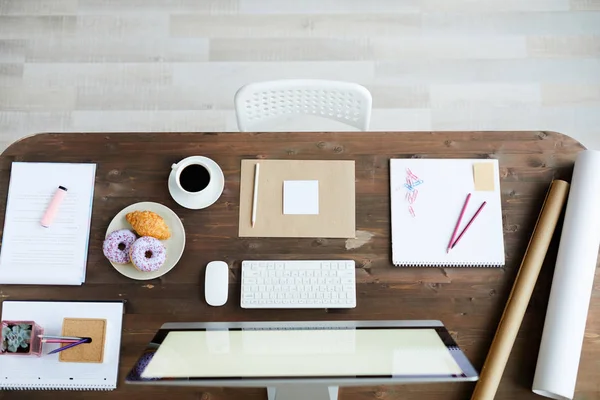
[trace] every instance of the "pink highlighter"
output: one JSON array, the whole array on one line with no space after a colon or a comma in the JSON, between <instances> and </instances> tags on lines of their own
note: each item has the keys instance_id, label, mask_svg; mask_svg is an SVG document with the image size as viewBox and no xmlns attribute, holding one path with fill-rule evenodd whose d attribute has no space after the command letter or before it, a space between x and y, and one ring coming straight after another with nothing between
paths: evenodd
<instances>
[{"instance_id":1,"label":"pink highlighter","mask_svg":"<svg viewBox=\"0 0 600 400\"><path fill-rule=\"evenodd\" d=\"M59 207L67 193L67 189L63 186L59 186L54 195L51 201L42 218L41 223L42 226L48 228L52 223L57 213Z\"/></svg>"}]
</instances>

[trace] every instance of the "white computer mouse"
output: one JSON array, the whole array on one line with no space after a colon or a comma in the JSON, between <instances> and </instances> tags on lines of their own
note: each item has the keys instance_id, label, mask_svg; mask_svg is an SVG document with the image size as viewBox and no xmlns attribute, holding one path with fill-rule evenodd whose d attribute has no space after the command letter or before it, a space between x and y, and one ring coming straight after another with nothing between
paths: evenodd
<instances>
[{"instance_id":1,"label":"white computer mouse","mask_svg":"<svg viewBox=\"0 0 600 400\"><path fill-rule=\"evenodd\" d=\"M228 281L229 273L228 264L222 261L212 261L207 264L205 276L205 298L207 303L212 306L222 306L227 302L228 296Z\"/></svg>"}]
</instances>

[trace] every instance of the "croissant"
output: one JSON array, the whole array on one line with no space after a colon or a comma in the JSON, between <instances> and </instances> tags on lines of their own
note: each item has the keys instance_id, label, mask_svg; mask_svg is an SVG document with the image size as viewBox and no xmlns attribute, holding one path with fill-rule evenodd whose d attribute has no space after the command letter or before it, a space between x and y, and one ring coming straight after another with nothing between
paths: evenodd
<instances>
[{"instance_id":1,"label":"croissant","mask_svg":"<svg viewBox=\"0 0 600 400\"><path fill-rule=\"evenodd\" d=\"M150 211L137 211L126 214L126 218L138 235L143 236L150 236L160 240L168 239L171 235L169 228L163 218L159 215Z\"/></svg>"}]
</instances>

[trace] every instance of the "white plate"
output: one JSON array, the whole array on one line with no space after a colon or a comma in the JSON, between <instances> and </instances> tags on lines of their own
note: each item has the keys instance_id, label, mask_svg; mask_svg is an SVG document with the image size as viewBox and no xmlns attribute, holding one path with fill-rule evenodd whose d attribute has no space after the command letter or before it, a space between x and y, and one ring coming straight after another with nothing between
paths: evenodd
<instances>
[{"instance_id":1,"label":"white plate","mask_svg":"<svg viewBox=\"0 0 600 400\"><path fill-rule=\"evenodd\" d=\"M114 231L122 229L128 229L133 230L131 225L126 221L126 214L135 211L151 211L156 213L164 219L171 233L170 239L160 241L165 245L167 255L165 262L159 270L151 272L143 272L134 267L131 263L127 264L118 264L111 262L112 266L123 275L132 279L139 280L148 280L157 278L169 272L178 262L183 252L185 245L185 231L182 223L178 216L170 209L162 204L151 202L141 202L130 205L119 212L113 219L109 225L105 236Z\"/></svg>"}]
</instances>

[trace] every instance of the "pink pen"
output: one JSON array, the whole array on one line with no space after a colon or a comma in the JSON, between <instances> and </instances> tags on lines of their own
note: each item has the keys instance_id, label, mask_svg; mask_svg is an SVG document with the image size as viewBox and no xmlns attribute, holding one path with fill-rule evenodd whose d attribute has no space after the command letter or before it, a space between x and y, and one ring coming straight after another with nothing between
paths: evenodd
<instances>
[{"instance_id":1,"label":"pink pen","mask_svg":"<svg viewBox=\"0 0 600 400\"><path fill-rule=\"evenodd\" d=\"M54 195L51 201L42 218L41 223L42 226L48 228L53 221L57 213L59 207L65 196L66 196L67 190L64 186L59 186Z\"/></svg>"}]
</instances>

